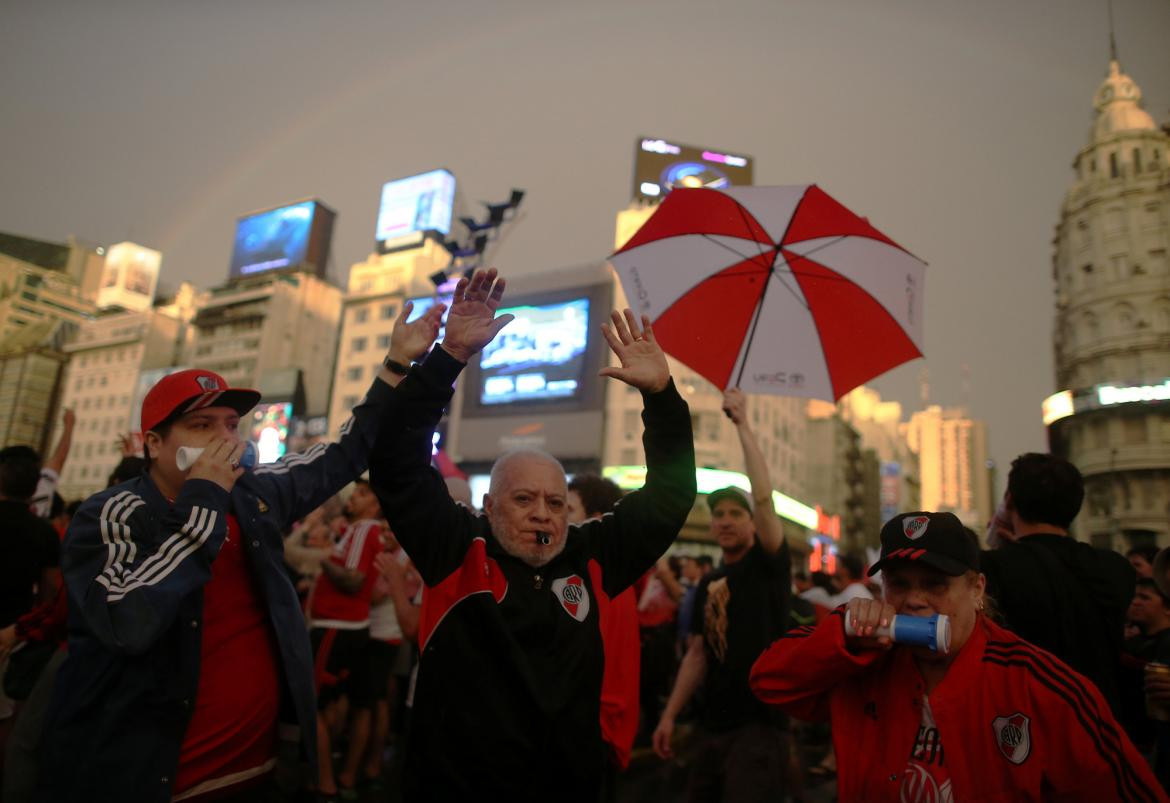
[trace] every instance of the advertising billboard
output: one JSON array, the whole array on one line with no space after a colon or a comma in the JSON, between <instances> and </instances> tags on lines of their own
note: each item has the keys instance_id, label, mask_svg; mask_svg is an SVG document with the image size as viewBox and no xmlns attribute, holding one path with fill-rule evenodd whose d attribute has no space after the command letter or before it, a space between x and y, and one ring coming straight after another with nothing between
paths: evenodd
<instances>
[{"instance_id":1,"label":"advertising billboard","mask_svg":"<svg viewBox=\"0 0 1170 803\"><path fill-rule=\"evenodd\" d=\"M99 289L97 303L99 308L117 307L138 312L149 310L154 301L161 264L161 253L130 242L123 242L110 246L106 251L105 264Z\"/></svg>"},{"instance_id":2,"label":"advertising billboard","mask_svg":"<svg viewBox=\"0 0 1170 803\"><path fill-rule=\"evenodd\" d=\"M259 404L250 414L248 423L249 438L257 445L258 463L262 464L274 462L285 455L288 445L289 431L292 420L293 402L279 402L267 404Z\"/></svg>"},{"instance_id":3,"label":"advertising billboard","mask_svg":"<svg viewBox=\"0 0 1170 803\"><path fill-rule=\"evenodd\" d=\"M511 313L516 317L481 352L479 364L480 370L479 399L483 405L505 404L518 401L538 401L575 396L582 380L589 327L589 298L577 298L566 301L501 309L500 314Z\"/></svg>"},{"instance_id":4,"label":"advertising billboard","mask_svg":"<svg viewBox=\"0 0 1170 803\"><path fill-rule=\"evenodd\" d=\"M465 462L492 461L503 451L520 448L552 449L561 460L596 460L601 450L603 427L603 406L607 381L597 374L607 363L609 351L600 330L613 306L613 284L608 282L600 284L579 284L516 296L506 311L516 316L481 354L472 359L462 377L462 409L456 450Z\"/></svg>"},{"instance_id":5,"label":"advertising billboard","mask_svg":"<svg viewBox=\"0 0 1170 803\"><path fill-rule=\"evenodd\" d=\"M674 187L723 189L732 186L752 185L754 161L751 157L670 142L662 139L640 138L636 144L632 198L650 201L659 201Z\"/></svg>"},{"instance_id":6,"label":"advertising billboard","mask_svg":"<svg viewBox=\"0 0 1170 803\"><path fill-rule=\"evenodd\" d=\"M455 200L456 183L453 174L444 169L437 169L417 175L391 181L383 185L377 219L375 236L379 249L384 251L420 244L426 232L435 232L445 235L450 232Z\"/></svg>"},{"instance_id":7,"label":"advertising billboard","mask_svg":"<svg viewBox=\"0 0 1170 803\"><path fill-rule=\"evenodd\" d=\"M336 214L318 201L309 200L244 216L237 221L233 253L229 273L229 278L238 278L273 270L306 270L324 277Z\"/></svg>"}]
</instances>

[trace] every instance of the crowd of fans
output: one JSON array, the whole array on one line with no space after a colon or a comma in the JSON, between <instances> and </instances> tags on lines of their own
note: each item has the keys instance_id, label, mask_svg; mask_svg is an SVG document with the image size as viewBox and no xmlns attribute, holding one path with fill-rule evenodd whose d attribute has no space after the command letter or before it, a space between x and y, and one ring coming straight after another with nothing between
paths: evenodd
<instances>
[{"instance_id":1,"label":"crowd of fans","mask_svg":"<svg viewBox=\"0 0 1170 803\"><path fill-rule=\"evenodd\" d=\"M442 304L412 325L398 320L384 369L336 443L245 472L236 424L259 397L204 371L179 372L158 382L143 404L144 452L129 447L102 494L68 503L55 492L75 420L67 410L61 440L47 460L23 445L0 449L0 650L3 801L63 800L538 799L804 800L814 786L835 778L840 800L1164 799L1170 770L1170 569L1153 547L1137 546L1124 556L1076 542L1068 533L1085 495L1079 472L1060 458L1029 453L1016 460L985 543L949 513L903 513L882 527L880 562L842 553L832 575L795 568L782 524L771 507L771 479L739 390L727 391L723 407L738 433L750 486L708 493L709 537L702 545L673 543L696 495L688 418L647 322L616 314L604 332L621 366L605 371L644 394L648 472L646 487L627 495L598 475L573 476L544 452L511 452L497 461L481 511L458 473L443 477L430 466L430 436L462 365L508 321L494 315L505 286L492 272L460 284L442 346L432 349ZM882 630L897 615L950 617L950 652L896 645ZM196 444L203 452L185 473L175 466L176 449Z\"/></svg>"}]
</instances>

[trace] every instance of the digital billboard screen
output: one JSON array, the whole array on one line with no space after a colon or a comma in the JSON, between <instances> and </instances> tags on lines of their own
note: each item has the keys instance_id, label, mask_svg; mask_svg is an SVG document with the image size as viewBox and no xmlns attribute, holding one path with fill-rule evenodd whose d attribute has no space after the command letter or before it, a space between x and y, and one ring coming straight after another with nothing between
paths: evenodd
<instances>
[{"instance_id":1,"label":"digital billboard screen","mask_svg":"<svg viewBox=\"0 0 1170 803\"><path fill-rule=\"evenodd\" d=\"M237 278L272 270L293 269L307 269L324 276L335 214L318 202L310 200L249 215L238 220L229 276Z\"/></svg>"},{"instance_id":2,"label":"digital billboard screen","mask_svg":"<svg viewBox=\"0 0 1170 803\"><path fill-rule=\"evenodd\" d=\"M754 160L750 157L716 150L679 144L660 139L640 138L636 145L634 172L633 195L635 199L660 200L674 187L720 189L732 186L747 186L752 184Z\"/></svg>"},{"instance_id":3,"label":"digital billboard screen","mask_svg":"<svg viewBox=\"0 0 1170 803\"><path fill-rule=\"evenodd\" d=\"M421 242L423 232L449 233L453 216L456 183L453 174L443 168L388 182L382 188L375 237L380 247L386 249Z\"/></svg>"},{"instance_id":4,"label":"digital billboard screen","mask_svg":"<svg viewBox=\"0 0 1170 803\"><path fill-rule=\"evenodd\" d=\"M566 398L577 394L583 375L589 327L589 298L578 298L560 302L500 309L500 314L511 313L516 317L484 349L480 357L479 401L483 406Z\"/></svg>"}]
</instances>

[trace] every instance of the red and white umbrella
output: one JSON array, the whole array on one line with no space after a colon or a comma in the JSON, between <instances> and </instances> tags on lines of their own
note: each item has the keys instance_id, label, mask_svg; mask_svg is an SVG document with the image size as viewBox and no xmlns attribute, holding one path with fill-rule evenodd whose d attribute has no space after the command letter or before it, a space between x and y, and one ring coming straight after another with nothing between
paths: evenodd
<instances>
[{"instance_id":1,"label":"red and white umbrella","mask_svg":"<svg viewBox=\"0 0 1170 803\"><path fill-rule=\"evenodd\" d=\"M611 257L633 309L651 318L656 336L665 351L722 389L734 384L749 393L766 393L836 400L850 390L900 364L922 356L924 263L814 185L673 190L635 235Z\"/></svg>"}]
</instances>

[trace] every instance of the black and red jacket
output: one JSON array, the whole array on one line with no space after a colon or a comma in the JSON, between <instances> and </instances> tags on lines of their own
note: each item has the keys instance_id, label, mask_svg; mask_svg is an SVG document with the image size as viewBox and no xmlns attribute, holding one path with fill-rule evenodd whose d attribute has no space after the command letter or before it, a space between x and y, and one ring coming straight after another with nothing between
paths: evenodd
<instances>
[{"instance_id":1,"label":"black and red jacket","mask_svg":"<svg viewBox=\"0 0 1170 803\"><path fill-rule=\"evenodd\" d=\"M672 384L659 393L644 395L645 447L648 469L645 487L625 497L610 515L569 529L564 551L542 568L533 568L504 552L486 519L451 501L441 476L430 467L431 435L462 365L438 348L396 388L371 457L371 482L391 527L425 582L419 637L421 653L412 724L407 744L405 793L408 800L596 800L605 755L599 722L603 658L598 612L656 562L678 534L695 500L695 464L689 409Z\"/></svg>"}]
</instances>

